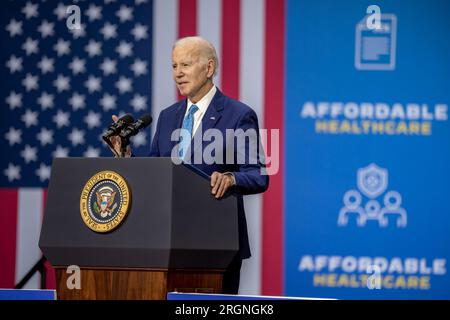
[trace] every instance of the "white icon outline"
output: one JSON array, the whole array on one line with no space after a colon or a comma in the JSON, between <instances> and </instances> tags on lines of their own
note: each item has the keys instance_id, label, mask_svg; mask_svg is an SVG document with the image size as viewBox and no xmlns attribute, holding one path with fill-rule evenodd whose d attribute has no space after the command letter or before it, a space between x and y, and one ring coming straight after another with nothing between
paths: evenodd
<instances>
[{"instance_id":1,"label":"white icon outline","mask_svg":"<svg viewBox=\"0 0 450 320\"><path fill-rule=\"evenodd\" d=\"M396 15L392 14L381 14L381 18L382 24L381 30L372 30L367 27L367 19L369 15L366 16L356 24L355 33L355 67L357 70L380 71L390 71L395 70L396 64L396 56L397 34L397 19ZM391 20L391 29L390 48L389 53L390 59L389 64L385 63L365 63L361 62L361 54L362 44L361 33L368 30L376 32L384 32L383 21Z\"/></svg>"},{"instance_id":2,"label":"white icon outline","mask_svg":"<svg viewBox=\"0 0 450 320\"><path fill-rule=\"evenodd\" d=\"M388 183L388 174L387 170L379 167L376 164L372 163L370 165L364 168L358 169L357 176L357 184L360 191L368 197L372 199L376 198L380 195L386 190Z\"/></svg>"},{"instance_id":3,"label":"white icon outline","mask_svg":"<svg viewBox=\"0 0 450 320\"><path fill-rule=\"evenodd\" d=\"M385 228L388 226L389 222L388 216L397 216L396 225L399 228L405 228L407 225L407 212L402 206L402 197L400 193L394 190L389 190L383 197L383 208L376 198L384 193L388 186L388 177L389 173L387 169L382 168L371 162L367 167L361 168L357 170L357 185L359 190L351 189L344 193L343 200L344 206L339 210L337 225L343 227L348 225L348 216L351 214L357 214L356 223L358 227L366 227L367 221L372 220L377 221L380 227ZM374 189L368 188L365 184L367 176L372 174L380 180L378 181L374 180ZM363 194L370 199L362 206Z\"/></svg>"}]
</instances>

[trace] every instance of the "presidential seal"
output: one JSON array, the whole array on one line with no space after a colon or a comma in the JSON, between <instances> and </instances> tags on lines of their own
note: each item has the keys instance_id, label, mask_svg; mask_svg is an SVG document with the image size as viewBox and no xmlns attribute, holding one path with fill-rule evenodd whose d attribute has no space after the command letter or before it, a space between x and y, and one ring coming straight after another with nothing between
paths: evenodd
<instances>
[{"instance_id":1,"label":"presidential seal","mask_svg":"<svg viewBox=\"0 0 450 320\"><path fill-rule=\"evenodd\" d=\"M117 228L122 223L126 216L130 206L131 196L128 185L123 177L117 173L112 171L103 171L96 174L89 179L83 188L80 199L80 212L83 220L87 227L96 232L102 233L109 232Z\"/></svg>"}]
</instances>

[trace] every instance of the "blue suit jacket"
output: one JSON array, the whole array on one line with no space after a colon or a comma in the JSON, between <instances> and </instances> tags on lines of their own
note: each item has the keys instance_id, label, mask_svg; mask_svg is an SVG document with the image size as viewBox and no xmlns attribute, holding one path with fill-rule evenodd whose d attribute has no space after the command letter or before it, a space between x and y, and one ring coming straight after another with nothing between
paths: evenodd
<instances>
[{"instance_id":1,"label":"blue suit jacket","mask_svg":"<svg viewBox=\"0 0 450 320\"><path fill-rule=\"evenodd\" d=\"M243 195L252 194L263 192L268 188L269 180L268 175L261 174L261 171L264 167L259 158L256 164L246 157L244 164L237 164L237 157L236 153L238 149L235 145L235 152L233 164L226 164L224 159L223 164L208 164L204 163L198 164L193 163L194 166L208 175L210 175L215 171L222 172L233 172L237 184L230 190L237 195L238 207L239 243L241 259L250 257L250 251L243 200ZM212 128L220 130L225 143L226 129L255 129L257 133L259 129L257 116L253 109L242 103L226 96L217 90L202 119L202 132ZM178 141L171 141L171 136L173 131L182 127L182 123L187 107L187 98L161 111L159 116L150 154L151 157L170 157L173 149L178 143ZM192 156L196 152L203 152L204 148L211 142L203 141L200 144L201 148L191 147L191 151ZM225 155L226 145L224 142L223 147L222 154ZM196 131L194 139L200 134L200 130ZM248 155L249 147L246 143L245 150ZM257 144L259 149L259 133Z\"/></svg>"}]
</instances>

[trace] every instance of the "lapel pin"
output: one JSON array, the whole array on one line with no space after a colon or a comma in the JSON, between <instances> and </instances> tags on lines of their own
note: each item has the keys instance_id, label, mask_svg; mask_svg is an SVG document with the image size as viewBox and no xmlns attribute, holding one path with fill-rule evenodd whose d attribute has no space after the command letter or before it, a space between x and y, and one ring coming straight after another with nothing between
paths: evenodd
<instances>
[{"instance_id":1,"label":"lapel pin","mask_svg":"<svg viewBox=\"0 0 450 320\"><path fill-rule=\"evenodd\" d=\"M214 120L215 120L215 117L212 117L209 119Z\"/></svg>"}]
</instances>

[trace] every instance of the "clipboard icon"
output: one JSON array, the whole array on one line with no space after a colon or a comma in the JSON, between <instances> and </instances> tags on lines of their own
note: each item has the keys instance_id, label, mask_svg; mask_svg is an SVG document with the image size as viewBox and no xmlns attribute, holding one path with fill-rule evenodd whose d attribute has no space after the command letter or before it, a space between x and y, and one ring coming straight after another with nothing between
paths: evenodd
<instances>
[{"instance_id":1,"label":"clipboard icon","mask_svg":"<svg viewBox=\"0 0 450 320\"><path fill-rule=\"evenodd\" d=\"M395 70L396 62L397 21L397 17L393 14L381 14L381 27L378 29L370 29L367 25L367 16L357 23L356 27L355 42L355 68L359 70Z\"/></svg>"}]
</instances>

